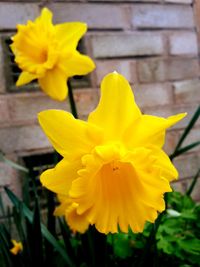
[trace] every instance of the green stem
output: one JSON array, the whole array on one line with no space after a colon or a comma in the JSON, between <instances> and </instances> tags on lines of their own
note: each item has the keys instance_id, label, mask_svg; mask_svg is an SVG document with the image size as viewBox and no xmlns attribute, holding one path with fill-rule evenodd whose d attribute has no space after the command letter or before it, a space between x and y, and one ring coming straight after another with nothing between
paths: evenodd
<instances>
[{"instance_id":1,"label":"green stem","mask_svg":"<svg viewBox=\"0 0 200 267\"><path fill-rule=\"evenodd\" d=\"M186 195L190 196L195 186L197 181L200 174L200 169L199 169L196 174L195 177L194 177L192 182L189 188L186 193Z\"/></svg>"},{"instance_id":2,"label":"green stem","mask_svg":"<svg viewBox=\"0 0 200 267\"><path fill-rule=\"evenodd\" d=\"M77 110L74 98L71 84L69 80L67 81L68 89L68 93L70 105L71 107L71 111L74 117L75 118L76 118L77 120L78 116Z\"/></svg>"},{"instance_id":3,"label":"green stem","mask_svg":"<svg viewBox=\"0 0 200 267\"><path fill-rule=\"evenodd\" d=\"M182 144L185 139L193 127L200 115L200 106L198 106L198 107L189 123L185 129L182 135L179 140L178 144L177 144L173 154L176 154L177 150L178 151Z\"/></svg>"},{"instance_id":4,"label":"green stem","mask_svg":"<svg viewBox=\"0 0 200 267\"><path fill-rule=\"evenodd\" d=\"M146 266L147 266L148 262L152 259L152 256L150 260L150 254L152 247L153 249L153 254L155 253L156 247L156 241L155 243L156 234L158 230L160 224L163 216L165 213L165 211L160 214L155 222L152 226L152 228L147 240L142 257L139 262L137 266L137 267Z\"/></svg>"}]
</instances>

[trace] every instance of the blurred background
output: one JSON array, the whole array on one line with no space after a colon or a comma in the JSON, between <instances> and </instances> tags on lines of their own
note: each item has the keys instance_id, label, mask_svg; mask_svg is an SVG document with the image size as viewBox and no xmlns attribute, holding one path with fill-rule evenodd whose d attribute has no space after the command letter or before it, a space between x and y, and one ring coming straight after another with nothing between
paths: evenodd
<instances>
[{"instance_id":1,"label":"blurred background","mask_svg":"<svg viewBox=\"0 0 200 267\"><path fill-rule=\"evenodd\" d=\"M96 63L96 70L88 76L73 78L72 82L79 115L82 118L86 119L89 112L96 107L99 97L99 86L104 75L115 70L124 75L131 84L138 104L144 113L166 117L181 112L187 112L188 116L174 127L168 131L165 149L168 154L172 153L183 130L191 118L200 102L200 67L199 63L200 35L200 0L131 0L127 1L119 0L100 1L94 0L72 1L24 1L0 1L0 151L9 159L24 165L32 171L33 176L38 176L45 169L53 165L55 161L52 147L38 125L37 118L37 112L50 108L70 110L68 102L54 102L39 89L37 83L33 82L29 85L18 88L14 85L20 72L14 62L14 58L9 48L10 38L16 31L16 24L24 24L29 20L34 20L40 13L41 8L46 6L54 13L54 23L60 23L68 21L82 21L88 23L88 31L79 44L79 51L91 56ZM180 179L172 185L178 190L185 192L200 165L200 150L199 146L175 160L175 164L180 174ZM0 162L0 189L5 202L6 200L2 187L7 184L19 197L22 192L23 179L20 173L5 163ZM200 121L199 119L183 144L186 145L199 140L200 136ZM200 178L192 194L195 200L200 200ZM37 188L42 197L42 189L38 179ZM32 191L31 179L29 185L30 195Z\"/></svg>"}]
</instances>

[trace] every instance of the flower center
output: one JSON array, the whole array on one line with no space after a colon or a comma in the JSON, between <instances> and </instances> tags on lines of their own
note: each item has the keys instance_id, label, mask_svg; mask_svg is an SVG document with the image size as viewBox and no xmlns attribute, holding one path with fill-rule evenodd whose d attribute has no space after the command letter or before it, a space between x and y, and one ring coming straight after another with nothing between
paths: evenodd
<instances>
[{"instance_id":1,"label":"flower center","mask_svg":"<svg viewBox=\"0 0 200 267\"><path fill-rule=\"evenodd\" d=\"M47 49L43 49L40 54L40 63L45 63L48 59L48 53Z\"/></svg>"}]
</instances>

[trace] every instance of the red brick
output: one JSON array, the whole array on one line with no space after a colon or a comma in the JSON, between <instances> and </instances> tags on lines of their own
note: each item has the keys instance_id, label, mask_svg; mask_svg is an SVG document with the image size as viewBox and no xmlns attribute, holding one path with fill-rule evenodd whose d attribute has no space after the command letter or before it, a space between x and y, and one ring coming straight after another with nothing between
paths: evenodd
<instances>
[{"instance_id":1,"label":"red brick","mask_svg":"<svg viewBox=\"0 0 200 267\"><path fill-rule=\"evenodd\" d=\"M172 183L172 185L173 189L184 194L185 194L190 187L191 184L193 180L193 176L192 178L180 180L177 181L179 182ZM191 194L191 196L194 200L199 202L200 200L200 178L198 178L197 183L195 185Z\"/></svg>"},{"instance_id":2,"label":"red brick","mask_svg":"<svg viewBox=\"0 0 200 267\"><path fill-rule=\"evenodd\" d=\"M7 100L7 97L3 96L5 95L0 95L0 122L2 126L4 122L5 123L9 122L10 118L10 113Z\"/></svg>"},{"instance_id":3,"label":"red brick","mask_svg":"<svg viewBox=\"0 0 200 267\"><path fill-rule=\"evenodd\" d=\"M195 128L191 130L187 137L184 141L182 145L182 147L189 145L196 142L200 142L200 128ZM190 149L190 153L192 151L200 151L200 145L197 146L191 150ZM200 117L199 119L199 124L200 122Z\"/></svg>"},{"instance_id":4,"label":"red brick","mask_svg":"<svg viewBox=\"0 0 200 267\"><path fill-rule=\"evenodd\" d=\"M193 0L163 0L167 3L171 3L184 4L192 4L193 2Z\"/></svg>"},{"instance_id":5,"label":"red brick","mask_svg":"<svg viewBox=\"0 0 200 267\"><path fill-rule=\"evenodd\" d=\"M160 0L126 0L126 2L145 2L143 3L152 2L150 3L155 2L160 2ZM123 4L123 0L113 0L112 2L122 2ZM98 2L101 0L89 0L89 2ZM110 2L112 1L110 0L104 0L104 2ZM75 1L77 0L73 0ZM181 0L183 1L185 0Z\"/></svg>"},{"instance_id":6,"label":"red brick","mask_svg":"<svg viewBox=\"0 0 200 267\"><path fill-rule=\"evenodd\" d=\"M74 96L77 106L78 113L80 118L83 119L87 119L89 113L95 109L99 101L99 96L100 90L99 88L97 89L80 89L75 90L75 92Z\"/></svg>"},{"instance_id":7,"label":"red brick","mask_svg":"<svg viewBox=\"0 0 200 267\"><path fill-rule=\"evenodd\" d=\"M158 59L142 60L138 62L138 69L139 81L144 82L153 82L157 81L161 82L166 81L171 81L187 79L199 77L199 64L197 59L192 59L188 58L182 59L177 59L174 58L170 59Z\"/></svg>"},{"instance_id":8,"label":"red brick","mask_svg":"<svg viewBox=\"0 0 200 267\"><path fill-rule=\"evenodd\" d=\"M200 159L197 155L193 154L190 155L177 157L174 161L174 163L176 167L179 172L179 176L180 178L184 178L193 177L195 175L199 168Z\"/></svg>"},{"instance_id":9,"label":"red brick","mask_svg":"<svg viewBox=\"0 0 200 267\"><path fill-rule=\"evenodd\" d=\"M3 49L0 41L0 60L1 58L0 65L0 94L5 92L5 78L4 69L3 54Z\"/></svg>"},{"instance_id":10,"label":"red brick","mask_svg":"<svg viewBox=\"0 0 200 267\"><path fill-rule=\"evenodd\" d=\"M54 3L46 5L53 11L54 15L54 22L59 23L69 21L82 21L87 23L89 28L102 29L121 29L127 27L126 16L125 11L123 7L115 5L96 4L78 3Z\"/></svg>"},{"instance_id":11,"label":"red brick","mask_svg":"<svg viewBox=\"0 0 200 267\"><path fill-rule=\"evenodd\" d=\"M135 85L133 88L137 104L141 107L150 107L169 104L172 103L173 99L172 98L172 87L168 84L163 84L145 84Z\"/></svg>"},{"instance_id":12,"label":"red brick","mask_svg":"<svg viewBox=\"0 0 200 267\"><path fill-rule=\"evenodd\" d=\"M197 55L198 53L198 45L197 36L195 32L191 32L187 31L189 32L176 32L170 35L169 36L170 54L173 55Z\"/></svg>"},{"instance_id":13,"label":"red brick","mask_svg":"<svg viewBox=\"0 0 200 267\"><path fill-rule=\"evenodd\" d=\"M127 80L131 83L135 83L137 81L136 72L136 68L135 61L127 60L103 60L99 61L96 61L96 69L95 71L96 75L97 85L99 85L106 74L111 73L111 72L116 71L125 76Z\"/></svg>"},{"instance_id":14,"label":"red brick","mask_svg":"<svg viewBox=\"0 0 200 267\"><path fill-rule=\"evenodd\" d=\"M132 23L133 27L140 28L149 28L147 29L154 28L194 28L194 26L193 11L191 6L171 5L156 5L151 4L147 5L137 5L133 6L132 17Z\"/></svg>"},{"instance_id":15,"label":"red brick","mask_svg":"<svg viewBox=\"0 0 200 267\"><path fill-rule=\"evenodd\" d=\"M182 129L186 127L194 114L198 106L198 104L192 105L182 105L165 106L159 107L145 107L144 112L147 114L149 114L157 116L166 117L180 113L182 113L187 112L187 116L172 127L174 129ZM200 121L199 119L196 123L196 126L200 125Z\"/></svg>"},{"instance_id":16,"label":"red brick","mask_svg":"<svg viewBox=\"0 0 200 267\"><path fill-rule=\"evenodd\" d=\"M39 126L35 125L28 125L30 126L16 127L9 127L2 129L0 129L0 144L1 150L5 153L24 152L32 151L30 150L43 149L50 148L51 146L45 135Z\"/></svg>"},{"instance_id":17,"label":"red brick","mask_svg":"<svg viewBox=\"0 0 200 267\"><path fill-rule=\"evenodd\" d=\"M26 24L27 20L34 20L39 14L40 13L38 4L28 3L7 3L3 2L2 4L1 2L0 15L0 29L6 30L7 29L15 29L17 24Z\"/></svg>"},{"instance_id":18,"label":"red brick","mask_svg":"<svg viewBox=\"0 0 200 267\"><path fill-rule=\"evenodd\" d=\"M16 179L17 173L16 169L15 169L11 167L7 164L3 162L0 162L0 188L1 186L5 186L9 185Z\"/></svg>"},{"instance_id":19,"label":"red brick","mask_svg":"<svg viewBox=\"0 0 200 267\"><path fill-rule=\"evenodd\" d=\"M198 178L197 183L196 183L191 195L194 200L199 202L200 200L200 178ZM188 189L191 184L192 180L193 179L189 180L188 187Z\"/></svg>"},{"instance_id":20,"label":"red brick","mask_svg":"<svg viewBox=\"0 0 200 267\"><path fill-rule=\"evenodd\" d=\"M195 102L199 103L200 101L200 81L199 79L195 79L193 80L189 80L177 82L173 84L174 89L175 101L178 103L190 103Z\"/></svg>"},{"instance_id":21,"label":"red brick","mask_svg":"<svg viewBox=\"0 0 200 267\"><path fill-rule=\"evenodd\" d=\"M52 99L41 92L31 92L27 93L13 94L9 96L9 103L11 115L12 123L19 122L19 123L24 122L29 123L33 122L37 120L37 113L38 113L43 110L48 109L66 109L66 106L69 111L69 105L64 101L65 102L60 102L52 100Z\"/></svg>"},{"instance_id":22,"label":"red brick","mask_svg":"<svg viewBox=\"0 0 200 267\"><path fill-rule=\"evenodd\" d=\"M200 1L194 1L193 8L195 23L196 29L198 40L198 47L200 51L200 15L199 17L200 11Z\"/></svg>"},{"instance_id":23,"label":"red brick","mask_svg":"<svg viewBox=\"0 0 200 267\"><path fill-rule=\"evenodd\" d=\"M164 53L164 42L162 34L155 33L153 34L148 32L144 32L140 33L135 32L133 33L105 33L91 36L91 42L93 53L94 58L112 58L117 57L117 58L121 57L136 56L160 55Z\"/></svg>"},{"instance_id":24,"label":"red brick","mask_svg":"<svg viewBox=\"0 0 200 267\"><path fill-rule=\"evenodd\" d=\"M169 155L171 155L173 153L176 146L178 142L180 137L180 133L178 131L174 131L168 130L166 134L165 144L163 148L165 152Z\"/></svg>"},{"instance_id":25,"label":"red brick","mask_svg":"<svg viewBox=\"0 0 200 267\"><path fill-rule=\"evenodd\" d=\"M66 110L70 112L69 98L65 101L61 102L55 101L50 98L41 92L30 92L32 93L27 93L13 94L9 96L9 103L12 123L16 125L22 125L34 123L37 119L37 115L40 111L48 109L62 109ZM77 107L78 112L81 118L85 118L92 109L94 109L97 104L98 100L98 90L88 89L74 89L74 95Z\"/></svg>"},{"instance_id":26,"label":"red brick","mask_svg":"<svg viewBox=\"0 0 200 267\"><path fill-rule=\"evenodd\" d=\"M11 203L8 198L3 188L3 186L6 186L10 188L16 195L20 197L21 196L22 186L22 180L21 173L17 170L6 163L2 162L0 162L0 193L5 207L10 206L11 206ZM11 160L15 162L17 161L17 157L15 155L11 154L9 155L5 155L6 158Z\"/></svg>"}]
</instances>

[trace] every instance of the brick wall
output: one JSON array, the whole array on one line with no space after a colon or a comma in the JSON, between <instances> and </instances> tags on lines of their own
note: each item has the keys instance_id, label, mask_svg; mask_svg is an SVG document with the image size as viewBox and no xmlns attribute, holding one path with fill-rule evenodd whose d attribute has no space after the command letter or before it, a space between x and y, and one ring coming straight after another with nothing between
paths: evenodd
<instances>
[{"instance_id":1,"label":"brick wall","mask_svg":"<svg viewBox=\"0 0 200 267\"><path fill-rule=\"evenodd\" d=\"M200 33L200 1L186 0L129 0L125 1L115 0L99 1L95 0L41 1L8 1L0 1L0 37L14 33L16 24L23 23L39 15L42 6L46 6L54 12L54 22L59 23L67 21L83 21L88 23L89 30L84 38L87 53L95 60L97 68L91 75L91 85L87 88L79 88L74 91L80 117L86 118L88 113L97 105L99 97L99 84L104 75L115 70L123 74L133 86L136 99L143 112L155 115L166 116L180 112L188 112L188 116L168 132L165 148L168 153L172 152L175 145L183 130L200 102L200 67L199 63ZM44 153L53 150L37 123L36 114L41 110L52 108L69 109L69 104L52 101L40 91L8 93L8 89L6 85L3 57L3 48L0 44L0 149L10 158L17 160L24 155ZM181 178L174 186L185 191L200 164L200 149L196 148L183 157L177 158L175 163L180 173ZM10 185L19 192L20 179L16 172L1 163L0 178L0 187L4 184ZM190 135L185 142L185 145L200 139L200 121L199 119ZM193 194L194 198L200 200L200 181Z\"/></svg>"}]
</instances>

